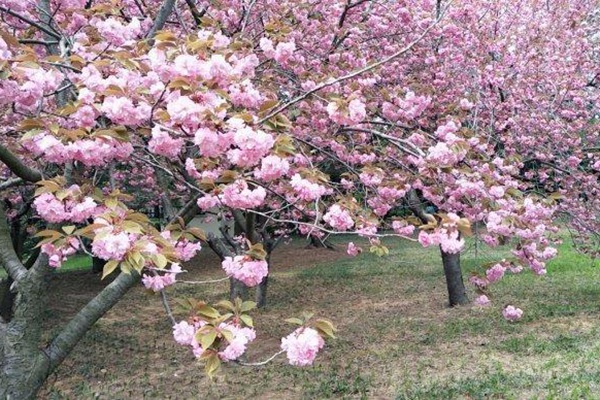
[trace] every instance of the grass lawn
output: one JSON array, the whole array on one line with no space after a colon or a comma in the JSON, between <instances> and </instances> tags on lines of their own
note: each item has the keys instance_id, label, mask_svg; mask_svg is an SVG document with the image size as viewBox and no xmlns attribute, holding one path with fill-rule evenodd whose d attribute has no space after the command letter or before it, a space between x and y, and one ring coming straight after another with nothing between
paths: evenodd
<instances>
[{"instance_id":1,"label":"grass lawn","mask_svg":"<svg viewBox=\"0 0 600 400\"><path fill-rule=\"evenodd\" d=\"M170 326L162 310L159 297L146 294L142 288L136 288L90 332L48 382L41 396L48 399L210 398L295 399L350 398L403 399L600 399L600 284L600 269L587 258L576 253L566 245L560 247L560 256L550 264L546 277L536 277L527 272L516 276L508 276L491 290L493 306L485 308L470 305L452 309L446 307L445 285L437 249L423 249L412 243L390 241L391 253L382 259L367 253L355 258L346 257L343 250L305 249L303 243L289 245L275 254L268 308L254 313L259 338L248 350L248 361L261 361L277 351L280 338L295 329L283 319L308 311L332 319L339 328L338 339L329 342L313 367L299 368L288 366L284 356L263 367L247 368L234 365L225 366L213 382L209 381L189 351L170 339ZM47 329L48 335L103 285L96 277L84 272L56 276ZM217 300L227 295L227 283L210 286L179 285L169 289L169 298L192 296L200 299ZM470 245L462 257L466 277L484 262L504 257L504 250L493 251ZM195 260L186 279L208 279L221 277L217 260L209 253ZM515 324L501 318L501 308L507 304L513 304L525 310L524 318Z\"/></svg>"}]
</instances>

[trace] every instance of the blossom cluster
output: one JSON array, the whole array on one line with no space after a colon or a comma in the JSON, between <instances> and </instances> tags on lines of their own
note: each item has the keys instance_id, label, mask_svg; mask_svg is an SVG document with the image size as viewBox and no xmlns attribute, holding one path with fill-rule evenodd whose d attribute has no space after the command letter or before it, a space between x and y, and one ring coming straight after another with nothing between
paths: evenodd
<instances>
[{"instance_id":1,"label":"blossom cluster","mask_svg":"<svg viewBox=\"0 0 600 400\"><path fill-rule=\"evenodd\" d=\"M312 365L319 350L323 348L324 344L324 340L315 329L304 327L300 327L286 337L281 339L281 347L286 353L289 363L296 366L303 366Z\"/></svg>"},{"instance_id":2,"label":"blossom cluster","mask_svg":"<svg viewBox=\"0 0 600 400\"><path fill-rule=\"evenodd\" d=\"M247 256L239 255L234 257L225 257L222 263L222 267L227 275L242 282L246 285L251 287L259 284L268 274L268 265L266 261L262 260L253 260Z\"/></svg>"},{"instance_id":3,"label":"blossom cluster","mask_svg":"<svg viewBox=\"0 0 600 400\"><path fill-rule=\"evenodd\" d=\"M176 282L176 278L177 274L181 273L182 269L180 265L176 263L173 263L169 270L157 270L153 269L154 274L142 274L142 283L146 288L155 292L159 292L165 288L172 285Z\"/></svg>"},{"instance_id":4,"label":"blossom cluster","mask_svg":"<svg viewBox=\"0 0 600 400\"><path fill-rule=\"evenodd\" d=\"M256 338L256 334L254 328L242 327L233 323L221 323L218 327L219 330L227 330L232 334L232 338L218 353L220 359L226 362L236 360L245 353L248 344ZM198 330L206 325L206 321L198 320L192 324L185 321L181 321L173 326L173 336L176 342L182 345L191 347L193 353L196 357L200 357L205 351L197 341L197 336Z\"/></svg>"},{"instance_id":5,"label":"blossom cluster","mask_svg":"<svg viewBox=\"0 0 600 400\"><path fill-rule=\"evenodd\" d=\"M103 211L103 207L99 206L91 197L83 195L79 186L73 185L61 193L43 193L34 200L33 205L40 216L45 220L51 223L59 223L69 221L77 223L81 223Z\"/></svg>"}]
</instances>

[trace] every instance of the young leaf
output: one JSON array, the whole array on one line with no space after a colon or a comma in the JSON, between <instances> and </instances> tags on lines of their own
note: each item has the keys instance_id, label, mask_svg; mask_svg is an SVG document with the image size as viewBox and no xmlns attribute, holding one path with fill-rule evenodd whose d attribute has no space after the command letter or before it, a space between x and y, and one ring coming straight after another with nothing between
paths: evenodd
<instances>
[{"instance_id":1,"label":"young leaf","mask_svg":"<svg viewBox=\"0 0 600 400\"><path fill-rule=\"evenodd\" d=\"M241 321L247 326L252 327L254 327L253 323L253 319L248 315L246 314L244 314L240 316Z\"/></svg>"},{"instance_id":2,"label":"young leaf","mask_svg":"<svg viewBox=\"0 0 600 400\"><path fill-rule=\"evenodd\" d=\"M304 323L301 319L297 318L289 318L284 321L286 322L299 325L303 325Z\"/></svg>"},{"instance_id":3,"label":"young leaf","mask_svg":"<svg viewBox=\"0 0 600 400\"><path fill-rule=\"evenodd\" d=\"M256 308L257 304L256 302L250 301L246 301L242 303L240 309L241 312L247 312L251 310Z\"/></svg>"},{"instance_id":4,"label":"young leaf","mask_svg":"<svg viewBox=\"0 0 600 400\"><path fill-rule=\"evenodd\" d=\"M118 267L119 263L119 261L114 260L110 260L104 265L103 270L102 279L103 279L111 273Z\"/></svg>"},{"instance_id":5,"label":"young leaf","mask_svg":"<svg viewBox=\"0 0 600 400\"><path fill-rule=\"evenodd\" d=\"M217 332L214 330L212 330L200 336L200 343L203 349L205 350L212 346L215 341L217 336Z\"/></svg>"},{"instance_id":6,"label":"young leaf","mask_svg":"<svg viewBox=\"0 0 600 400\"><path fill-rule=\"evenodd\" d=\"M330 321L322 319L320 319L316 321L315 325L316 329L320 331L326 335L327 336L333 338L335 338L334 331L335 333L336 329L332 323Z\"/></svg>"}]
</instances>

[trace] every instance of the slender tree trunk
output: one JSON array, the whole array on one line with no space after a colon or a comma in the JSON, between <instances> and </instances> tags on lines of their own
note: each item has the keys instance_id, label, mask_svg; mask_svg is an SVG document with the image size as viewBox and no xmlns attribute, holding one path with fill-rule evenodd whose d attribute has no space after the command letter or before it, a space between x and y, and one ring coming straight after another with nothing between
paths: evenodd
<instances>
[{"instance_id":1,"label":"slender tree trunk","mask_svg":"<svg viewBox=\"0 0 600 400\"><path fill-rule=\"evenodd\" d=\"M105 263L106 262L102 259L97 257L92 257L92 273L101 273L103 270Z\"/></svg>"},{"instance_id":2,"label":"slender tree trunk","mask_svg":"<svg viewBox=\"0 0 600 400\"><path fill-rule=\"evenodd\" d=\"M452 253L447 253L440 249L441 253L447 287L449 299L449 306L452 307L459 305L463 305L469 302L466 292L463 280L460 262L460 253L450 254Z\"/></svg>"},{"instance_id":3,"label":"slender tree trunk","mask_svg":"<svg viewBox=\"0 0 600 400\"><path fill-rule=\"evenodd\" d=\"M230 300L233 301L238 297L244 301L248 299L248 287L242 282L233 278L230 278Z\"/></svg>"},{"instance_id":4,"label":"slender tree trunk","mask_svg":"<svg viewBox=\"0 0 600 400\"><path fill-rule=\"evenodd\" d=\"M269 277L268 273L256 288L255 299L258 308L264 308L267 303L267 292ZM270 260L270 251L267 256L265 261L267 262L269 272L271 267Z\"/></svg>"}]
</instances>

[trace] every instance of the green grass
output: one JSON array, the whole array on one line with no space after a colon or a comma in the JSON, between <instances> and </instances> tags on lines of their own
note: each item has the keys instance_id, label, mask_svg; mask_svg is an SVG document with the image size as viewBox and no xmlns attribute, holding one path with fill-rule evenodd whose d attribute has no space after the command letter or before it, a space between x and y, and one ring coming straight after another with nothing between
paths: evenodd
<instances>
[{"instance_id":1,"label":"green grass","mask_svg":"<svg viewBox=\"0 0 600 400\"><path fill-rule=\"evenodd\" d=\"M91 257L85 254L77 254L70 257L63 263L61 267L58 271L61 272L86 271L90 269L92 265L92 261Z\"/></svg>"},{"instance_id":2,"label":"green grass","mask_svg":"<svg viewBox=\"0 0 600 400\"><path fill-rule=\"evenodd\" d=\"M160 300L135 292L112 318L102 320L71 356L72 363L58 371L53 384L45 391L47 398L92 398L97 395L101 398L194 398L200 391L208 398L355 399L371 398L426 399L600 399L600 325L600 266L565 244L560 246L558 258L549 263L547 275L539 277L529 272L507 276L489 290L494 305L486 309L471 305L451 309L446 307L445 286L438 249L423 249L416 243L387 241L391 254L383 259L367 253L352 259L336 253L340 259L306 268L275 271L270 282L268 308L254 314L261 341L252 345L249 354L250 361L258 361L277 351L280 338L294 329L282 320L309 310L333 320L339 328L338 339L330 341L312 368L292 368L281 359L261 368L248 369L228 365L214 383L206 380L188 352L171 342L169 323L162 319ZM510 256L508 248L488 249L470 242L462 256L464 275L484 271L482 264ZM226 295L227 283L212 288L183 286L170 289L171 298L193 295L213 302ZM510 324L501 317L501 310L505 304L513 304L525 310L524 319ZM86 268L83 259L74 268ZM470 298L476 295L467 283ZM298 250L297 257L301 258L306 250Z\"/></svg>"},{"instance_id":3,"label":"green grass","mask_svg":"<svg viewBox=\"0 0 600 400\"><path fill-rule=\"evenodd\" d=\"M56 269L58 273L72 272L81 271L89 271L92 265L92 261L91 257L85 254L77 254L70 257L62 264L60 269ZM0 279L1 279L7 276L6 271L0 268Z\"/></svg>"}]
</instances>

